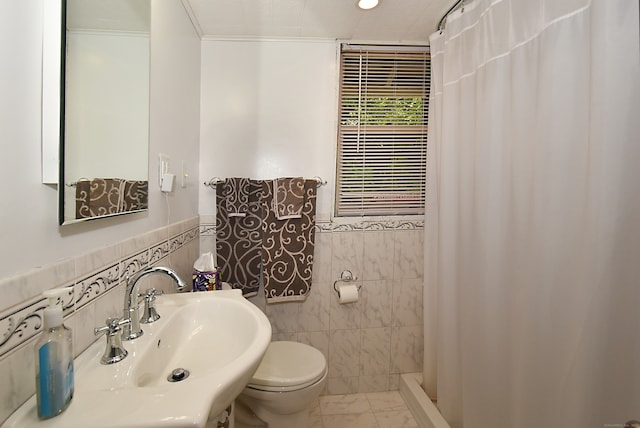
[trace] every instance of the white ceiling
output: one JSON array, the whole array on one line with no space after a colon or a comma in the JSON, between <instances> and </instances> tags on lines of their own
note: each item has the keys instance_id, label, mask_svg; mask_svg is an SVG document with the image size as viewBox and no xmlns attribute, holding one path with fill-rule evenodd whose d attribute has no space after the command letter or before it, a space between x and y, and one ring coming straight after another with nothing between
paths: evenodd
<instances>
[{"instance_id":1,"label":"white ceiling","mask_svg":"<svg viewBox=\"0 0 640 428\"><path fill-rule=\"evenodd\" d=\"M369 11L363 11L357 8L355 0L182 0L203 37L222 38L313 38L392 42L427 42L430 34L435 31L439 20L455 0L381 0L379 6Z\"/></svg>"}]
</instances>

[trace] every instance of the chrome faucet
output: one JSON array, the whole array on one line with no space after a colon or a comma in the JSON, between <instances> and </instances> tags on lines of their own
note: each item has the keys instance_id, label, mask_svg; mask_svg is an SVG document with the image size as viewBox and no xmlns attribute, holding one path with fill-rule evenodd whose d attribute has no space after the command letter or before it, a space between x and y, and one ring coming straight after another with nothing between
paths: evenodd
<instances>
[{"instance_id":1,"label":"chrome faucet","mask_svg":"<svg viewBox=\"0 0 640 428\"><path fill-rule=\"evenodd\" d=\"M144 277L153 274L165 274L175 281L177 286L178 291L182 290L187 286L179 277L175 271L166 267L153 266L144 268L136 273L131 277L127 279L127 286L124 298L124 308L123 319L131 321L122 327L122 340L132 340L141 336L143 333L140 323L139 306L138 300L139 294L139 288L138 281Z\"/></svg>"}]
</instances>

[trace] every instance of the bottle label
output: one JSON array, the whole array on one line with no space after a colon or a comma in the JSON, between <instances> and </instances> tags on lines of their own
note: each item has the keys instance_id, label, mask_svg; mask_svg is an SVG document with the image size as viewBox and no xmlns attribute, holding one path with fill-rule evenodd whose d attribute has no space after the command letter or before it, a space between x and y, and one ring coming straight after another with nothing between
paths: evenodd
<instances>
[{"instance_id":1,"label":"bottle label","mask_svg":"<svg viewBox=\"0 0 640 428\"><path fill-rule=\"evenodd\" d=\"M64 351L64 344L55 342L49 342L41 346L37 354L39 371L38 372L36 381L37 395L37 408L39 418L46 419L51 418L61 413L70 404L74 391L74 373L72 356L70 351Z\"/></svg>"},{"instance_id":2,"label":"bottle label","mask_svg":"<svg viewBox=\"0 0 640 428\"><path fill-rule=\"evenodd\" d=\"M52 359L55 354L55 343L46 343L38 350L38 358L39 370L37 382L38 392L38 414L40 418L49 418L55 416L56 412L56 385L59 381Z\"/></svg>"}]
</instances>

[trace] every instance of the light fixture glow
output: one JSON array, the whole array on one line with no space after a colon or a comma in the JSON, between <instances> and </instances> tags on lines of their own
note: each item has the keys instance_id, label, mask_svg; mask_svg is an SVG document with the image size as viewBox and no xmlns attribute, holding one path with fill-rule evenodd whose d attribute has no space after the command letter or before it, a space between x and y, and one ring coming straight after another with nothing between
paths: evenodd
<instances>
[{"instance_id":1,"label":"light fixture glow","mask_svg":"<svg viewBox=\"0 0 640 428\"><path fill-rule=\"evenodd\" d=\"M369 10L374 8L378 5L379 1L377 0L358 0L358 7L364 10Z\"/></svg>"}]
</instances>

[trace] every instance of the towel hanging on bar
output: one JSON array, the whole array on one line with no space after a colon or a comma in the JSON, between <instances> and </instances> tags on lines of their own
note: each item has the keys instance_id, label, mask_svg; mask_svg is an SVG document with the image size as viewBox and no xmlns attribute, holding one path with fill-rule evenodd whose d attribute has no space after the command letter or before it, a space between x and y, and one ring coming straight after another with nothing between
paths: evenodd
<instances>
[{"instance_id":1,"label":"towel hanging on bar","mask_svg":"<svg viewBox=\"0 0 640 428\"><path fill-rule=\"evenodd\" d=\"M247 198L245 215L230 219L229 206L225 200L224 181L216 184L216 242L217 264L219 266L221 279L229 284L234 288L241 289L244 296L249 297L257 294L260 282L262 235L261 225L262 219L262 208L261 203L262 181L247 179Z\"/></svg>"},{"instance_id":2,"label":"towel hanging on bar","mask_svg":"<svg viewBox=\"0 0 640 428\"><path fill-rule=\"evenodd\" d=\"M272 180L264 181L262 185L262 254L264 289L267 303L272 303L288 301L304 301L311 290L315 231L317 182L312 179L304 181L304 199L300 218L291 218L279 221L273 208L274 184Z\"/></svg>"},{"instance_id":3,"label":"towel hanging on bar","mask_svg":"<svg viewBox=\"0 0 640 428\"><path fill-rule=\"evenodd\" d=\"M273 180L273 208L278 220L284 220L294 218L301 218L301 216L304 200L304 190L305 180L301 177L293 178L278 178Z\"/></svg>"},{"instance_id":4,"label":"towel hanging on bar","mask_svg":"<svg viewBox=\"0 0 640 428\"><path fill-rule=\"evenodd\" d=\"M233 177L235 178L230 178L221 183L222 193L226 206L228 217L245 217L248 209L250 179L244 178Z\"/></svg>"}]
</instances>

